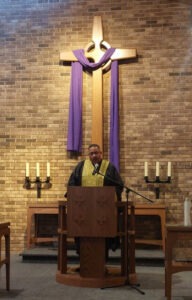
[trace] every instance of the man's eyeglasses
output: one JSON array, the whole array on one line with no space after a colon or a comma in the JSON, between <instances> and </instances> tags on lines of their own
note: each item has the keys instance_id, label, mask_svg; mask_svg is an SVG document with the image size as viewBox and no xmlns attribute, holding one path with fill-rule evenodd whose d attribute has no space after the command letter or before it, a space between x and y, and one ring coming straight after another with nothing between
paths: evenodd
<instances>
[{"instance_id":1,"label":"man's eyeglasses","mask_svg":"<svg viewBox=\"0 0 192 300\"><path fill-rule=\"evenodd\" d=\"M98 151L94 151L96 152L89 152L89 156L97 155L101 153Z\"/></svg>"}]
</instances>

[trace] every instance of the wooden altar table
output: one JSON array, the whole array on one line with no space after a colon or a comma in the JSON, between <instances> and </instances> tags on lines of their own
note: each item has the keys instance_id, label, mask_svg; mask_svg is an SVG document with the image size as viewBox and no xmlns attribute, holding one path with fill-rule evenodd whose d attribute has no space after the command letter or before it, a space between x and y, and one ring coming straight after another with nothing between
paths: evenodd
<instances>
[{"instance_id":1,"label":"wooden altar table","mask_svg":"<svg viewBox=\"0 0 192 300\"><path fill-rule=\"evenodd\" d=\"M35 217L37 215L43 214L50 215L58 215L58 203L38 203L34 204L30 204L28 207L27 218L27 248L29 249L36 243L51 242L59 240L56 238L58 237L49 236L51 237L38 237L37 234L36 230ZM34 227L33 231L32 228L32 227ZM34 226L31 225L35 224L34 225Z\"/></svg>"},{"instance_id":2,"label":"wooden altar table","mask_svg":"<svg viewBox=\"0 0 192 300\"><path fill-rule=\"evenodd\" d=\"M164 253L165 251L165 235L166 215L166 209L165 205L159 204L135 204L135 216L157 216L160 218L161 228L161 238L160 240L154 239L142 239L144 238L137 239L136 237L135 242L137 244L146 244L157 245L162 246ZM135 218L135 222L136 222L136 218Z\"/></svg>"}]
</instances>

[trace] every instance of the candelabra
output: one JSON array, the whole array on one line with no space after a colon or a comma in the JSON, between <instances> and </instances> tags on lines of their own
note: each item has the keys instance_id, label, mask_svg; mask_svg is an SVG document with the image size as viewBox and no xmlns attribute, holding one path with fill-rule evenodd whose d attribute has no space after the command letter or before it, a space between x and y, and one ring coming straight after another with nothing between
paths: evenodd
<instances>
[{"instance_id":1,"label":"candelabra","mask_svg":"<svg viewBox=\"0 0 192 300\"><path fill-rule=\"evenodd\" d=\"M40 172L39 163L36 164L36 176L35 180L31 180L29 176L29 165L30 164L26 163L26 172L25 181L23 187L28 190L36 189L37 191L37 198L41 198L41 190L44 189L49 189L52 187L50 175L50 165L51 164L47 163L47 176L45 180L41 180L40 176Z\"/></svg>"},{"instance_id":2,"label":"candelabra","mask_svg":"<svg viewBox=\"0 0 192 300\"><path fill-rule=\"evenodd\" d=\"M166 184L171 183L171 162L168 162L168 166L167 179L165 180L161 180L159 174L159 162L156 162L156 176L154 180L149 180L148 175L148 164L149 163L145 162L145 168L144 179L146 183L152 183L157 185L155 187L156 199L159 199L160 193L160 184Z\"/></svg>"}]
</instances>

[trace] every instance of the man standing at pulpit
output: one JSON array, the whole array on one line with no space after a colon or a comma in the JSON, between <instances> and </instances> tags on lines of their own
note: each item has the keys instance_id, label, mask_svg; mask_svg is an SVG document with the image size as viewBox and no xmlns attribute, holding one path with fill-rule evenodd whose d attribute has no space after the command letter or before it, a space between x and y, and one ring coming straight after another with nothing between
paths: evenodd
<instances>
[{"instance_id":1,"label":"man standing at pulpit","mask_svg":"<svg viewBox=\"0 0 192 300\"><path fill-rule=\"evenodd\" d=\"M123 189L123 182L117 170L114 165L107 160L103 159L101 150L99 145L95 144L91 144L88 148L88 152L89 158L82 161L78 163L71 175L68 182L68 186L115 186L118 201L121 201L121 196Z\"/></svg>"},{"instance_id":2,"label":"man standing at pulpit","mask_svg":"<svg viewBox=\"0 0 192 300\"><path fill-rule=\"evenodd\" d=\"M89 158L82 161L78 163L71 175L68 182L68 186L115 186L116 190L117 200L121 202L121 196L123 189L124 184L119 173L114 165L107 160L102 158L102 152L98 144L91 144L88 148L88 152ZM107 241L107 249L112 248L110 249L115 250L119 245L119 238L108 238ZM77 238L76 241L77 252L79 252L79 244Z\"/></svg>"}]
</instances>

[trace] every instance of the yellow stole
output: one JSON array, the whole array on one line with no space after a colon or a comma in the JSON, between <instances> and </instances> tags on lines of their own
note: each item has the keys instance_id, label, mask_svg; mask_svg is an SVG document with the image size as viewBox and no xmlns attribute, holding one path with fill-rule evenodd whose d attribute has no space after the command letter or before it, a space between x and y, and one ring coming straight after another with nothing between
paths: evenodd
<instances>
[{"instance_id":1,"label":"yellow stole","mask_svg":"<svg viewBox=\"0 0 192 300\"><path fill-rule=\"evenodd\" d=\"M104 182L104 177L98 174L92 175L94 168L94 167L90 160L88 159L86 159L84 163L84 165L82 175L82 186L103 186ZM104 175L105 175L107 168L109 164L109 161L103 160L102 161L99 172Z\"/></svg>"}]
</instances>

